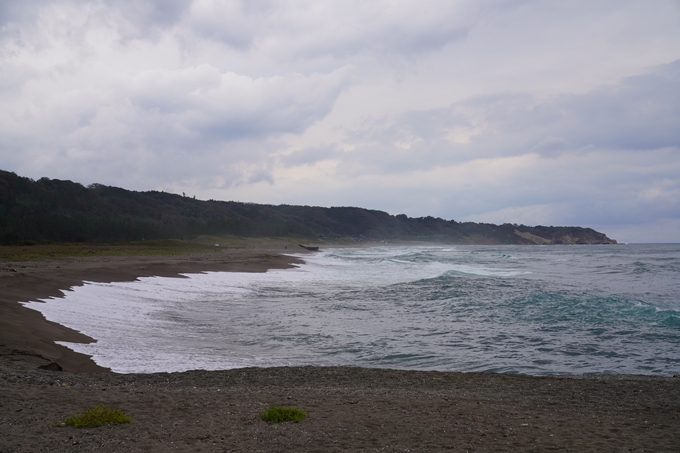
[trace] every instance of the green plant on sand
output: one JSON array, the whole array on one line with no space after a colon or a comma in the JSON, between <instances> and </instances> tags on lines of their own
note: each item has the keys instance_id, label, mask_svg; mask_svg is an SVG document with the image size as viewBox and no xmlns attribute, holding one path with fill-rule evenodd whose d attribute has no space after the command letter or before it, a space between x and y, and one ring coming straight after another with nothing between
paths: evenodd
<instances>
[{"instance_id":1,"label":"green plant on sand","mask_svg":"<svg viewBox=\"0 0 680 453\"><path fill-rule=\"evenodd\" d=\"M78 428L90 427L94 427L110 423L114 423L118 424L131 422L132 417L127 415L118 409L109 408L102 404L85 409L81 415L73 414L60 422L53 423L54 426L70 426Z\"/></svg>"},{"instance_id":2,"label":"green plant on sand","mask_svg":"<svg viewBox=\"0 0 680 453\"><path fill-rule=\"evenodd\" d=\"M260 417L265 421L276 423L291 421L298 423L306 418L307 410L302 410L296 407L278 406L271 405L264 412L260 413Z\"/></svg>"}]
</instances>

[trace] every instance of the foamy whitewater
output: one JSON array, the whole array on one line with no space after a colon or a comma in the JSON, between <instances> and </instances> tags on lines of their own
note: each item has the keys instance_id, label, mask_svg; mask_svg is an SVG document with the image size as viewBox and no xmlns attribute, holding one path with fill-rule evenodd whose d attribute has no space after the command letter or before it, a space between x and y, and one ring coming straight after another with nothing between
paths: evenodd
<instances>
[{"instance_id":1,"label":"foamy whitewater","mask_svg":"<svg viewBox=\"0 0 680 453\"><path fill-rule=\"evenodd\" d=\"M76 351L91 355L96 363L121 373L143 373L197 369L211 370L253 366L308 365L344 365L429 370L510 372L536 375L598 373L625 373L669 375L680 372L680 244L664 245L572 246L466 246L388 247L331 249L303 257L307 263L295 269L253 273L220 273L192 274L185 278L144 278L128 283L88 283L67 291L65 297L27 303L27 307L41 311L45 317L97 339L93 344L61 343Z\"/></svg>"}]
</instances>

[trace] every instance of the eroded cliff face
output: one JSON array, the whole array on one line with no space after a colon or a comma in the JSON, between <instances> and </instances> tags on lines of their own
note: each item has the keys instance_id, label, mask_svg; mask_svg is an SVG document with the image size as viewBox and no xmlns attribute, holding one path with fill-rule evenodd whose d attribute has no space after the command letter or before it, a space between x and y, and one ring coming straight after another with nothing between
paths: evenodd
<instances>
[{"instance_id":1,"label":"eroded cliff face","mask_svg":"<svg viewBox=\"0 0 680 453\"><path fill-rule=\"evenodd\" d=\"M547 244L565 244L576 245L599 244L617 244L616 240L609 238L604 234L587 228L580 228L575 232L570 230L578 227L534 227L534 232L514 230L514 234L534 244L546 245Z\"/></svg>"},{"instance_id":2,"label":"eroded cliff face","mask_svg":"<svg viewBox=\"0 0 680 453\"><path fill-rule=\"evenodd\" d=\"M522 232L516 229L515 228L514 232L517 236L521 237L530 241L536 244L552 244L551 240L538 236L529 232Z\"/></svg>"}]
</instances>

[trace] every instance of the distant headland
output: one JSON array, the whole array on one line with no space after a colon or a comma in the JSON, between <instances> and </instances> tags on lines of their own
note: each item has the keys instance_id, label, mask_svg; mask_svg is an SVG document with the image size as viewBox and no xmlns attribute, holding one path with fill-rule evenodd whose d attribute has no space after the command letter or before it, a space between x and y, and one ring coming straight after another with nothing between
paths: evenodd
<instances>
[{"instance_id":1,"label":"distant headland","mask_svg":"<svg viewBox=\"0 0 680 453\"><path fill-rule=\"evenodd\" d=\"M230 201L202 200L175 194L156 191L139 192L97 184L86 187L71 181L43 178L36 181L0 169L0 244L28 244L58 242L81 242L104 243L165 239L184 239L202 235L233 235L245 237L293 237L323 239L349 238L357 242L374 241L414 241L455 244L612 244L617 242L594 229L572 226L529 226L507 223L500 225L449 220L431 217L410 218L405 215L391 215L385 212L354 207L322 207L283 205L278 206Z\"/></svg>"}]
</instances>

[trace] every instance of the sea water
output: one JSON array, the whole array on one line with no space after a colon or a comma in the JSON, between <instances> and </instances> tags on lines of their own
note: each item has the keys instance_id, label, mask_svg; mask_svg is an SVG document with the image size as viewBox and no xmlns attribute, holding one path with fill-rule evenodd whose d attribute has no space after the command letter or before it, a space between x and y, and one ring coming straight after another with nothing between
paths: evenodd
<instances>
[{"instance_id":1,"label":"sea water","mask_svg":"<svg viewBox=\"0 0 680 453\"><path fill-rule=\"evenodd\" d=\"M406 369L520 373L534 375L601 373L625 373L670 375L680 372L680 244L656 245L559 246L442 246L338 248L303 256L305 263L297 268L256 273L213 272L178 278L151 277L123 283L89 283L67 290L65 296L25 304L43 313L48 318L97 339L93 344L62 343L71 349L92 356L96 363L121 373L143 373L197 369L211 370L253 366L312 365L344 365Z\"/></svg>"}]
</instances>

